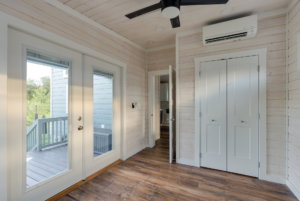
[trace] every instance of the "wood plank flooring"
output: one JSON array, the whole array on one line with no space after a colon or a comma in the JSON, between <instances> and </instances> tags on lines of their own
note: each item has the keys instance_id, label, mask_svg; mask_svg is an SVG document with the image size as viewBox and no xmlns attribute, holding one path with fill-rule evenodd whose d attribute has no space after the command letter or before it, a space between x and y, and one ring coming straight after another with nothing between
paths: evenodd
<instances>
[{"instance_id":1,"label":"wood plank flooring","mask_svg":"<svg viewBox=\"0 0 300 201\"><path fill-rule=\"evenodd\" d=\"M164 200L184 200L188 201L199 200L208 201L213 200L230 201L234 200L257 201L269 200L276 201L296 201L296 198L287 186L270 182L259 180L255 178L203 168L192 167L173 163L172 165L168 163L169 156L168 143L168 129L162 128L161 137L156 143L156 147L152 149L147 148L123 162L117 165L58 200L61 201L86 201L107 200L111 201L118 200L130 200L134 201L155 200L159 201Z\"/></svg>"}]
</instances>

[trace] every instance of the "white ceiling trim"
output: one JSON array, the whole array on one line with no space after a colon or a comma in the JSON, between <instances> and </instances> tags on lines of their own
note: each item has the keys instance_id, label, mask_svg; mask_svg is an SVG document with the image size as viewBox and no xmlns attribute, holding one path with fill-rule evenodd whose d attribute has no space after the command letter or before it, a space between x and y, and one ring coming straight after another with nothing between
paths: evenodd
<instances>
[{"instance_id":1,"label":"white ceiling trim","mask_svg":"<svg viewBox=\"0 0 300 201\"><path fill-rule=\"evenodd\" d=\"M44 0L44 1L61 10L67 13L84 21L92 25L109 34L114 36L131 45L141 50L146 51L146 49L130 40L121 35L117 33L98 23L82 14L75 10L65 5L57 0Z\"/></svg>"},{"instance_id":2,"label":"white ceiling trim","mask_svg":"<svg viewBox=\"0 0 300 201\"><path fill-rule=\"evenodd\" d=\"M279 9L266 12L259 14L258 13L258 18L259 20L262 19L266 18L280 15L285 14L287 14L288 10L288 7L283 8ZM202 27L195 29L182 32L176 33L176 36L179 37L185 36L188 35L195 34L197 33L202 32L203 27ZM297 0L296 0L297 2L299 1Z\"/></svg>"},{"instance_id":3,"label":"white ceiling trim","mask_svg":"<svg viewBox=\"0 0 300 201\"><path fill-rule=\"evenodd\" d=\"M175 44L170 44L172 45L167 45L154 48L147 49L147 52L151 52L158 51L166 49L175 48Z\"/></svg>"},{"instance_id":4,"label":"white ceiling trim","mask_svg":"<svg viewBox=\"0 0 300 201\"><path fill-rule=\"evenodd\" d=\"M297 4L299 0L292 0L292 1L288 6L288 11L289 11Z\"/></svg>"}]
</instances>

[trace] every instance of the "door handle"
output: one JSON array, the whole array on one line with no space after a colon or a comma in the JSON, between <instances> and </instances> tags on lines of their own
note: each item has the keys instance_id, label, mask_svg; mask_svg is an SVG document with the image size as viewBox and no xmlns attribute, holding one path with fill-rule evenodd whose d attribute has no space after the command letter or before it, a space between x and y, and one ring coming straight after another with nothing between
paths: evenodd
<instances>
[{"instance_id":1,"label":"door handle","mask_svg":"<svg viewBox=\"0 0 300 201\"><path fill-rule=\"evenodd\" d=\"M83 130L83 126L79 126L78 128L79 132L81 130Z\"/></svg>"},{"instance_id":2,"label":"door handle","mask_svg":"<svg viewBox=\"0 0 300 201\"><path fill-rule=\"evenodd\" d=\"M214 120L213 118L212 122L216 121Z\"/></svg>"},{"instance_id":3,"label":"door handle","mask_svg":"<svg viewBox=\"0 0 300 201\"><path fill-rule=\"evenodd\" d=\"M243 119L241 122L242 123L244 123Z\"/></svg>"},{"instance_id":4,"label":"door handle","mask_svg":"<svg viewBox=\"0 0 300 201\"><path fill-rule=\"evenodd\" d=\"M175 121L175 118L171 118L170 121Z\"/></svg>"}]
</instances>

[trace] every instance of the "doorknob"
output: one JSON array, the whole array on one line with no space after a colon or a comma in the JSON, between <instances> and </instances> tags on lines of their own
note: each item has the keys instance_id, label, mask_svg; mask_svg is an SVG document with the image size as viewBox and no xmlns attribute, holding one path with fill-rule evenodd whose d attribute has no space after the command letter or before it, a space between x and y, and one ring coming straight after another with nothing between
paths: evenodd
<instances>
[{"instance_id":1,"label":"doorknob","mask_svg":"<svg viewBox=\"0 0 300 201\"><path fill-rule=\"evenodd\" d=\"M242 123L244 123L243 119L241 122Z\"/></svg>"},{"instance_id":2,"label":"doorknob","mask_svg":"<svg viewBox=\"0 0 300 201\"><path fill-rule=\"evenodd\" d=\"M82 117L80 115L78 118L78 121L81 121L82 119Z\"/></svg>"},{"instance_id":3,"label":"doorknob","mask_svg":"<svg viewBox=\"0 0 300 201\"><path fill-rule=\"evenodd\" d=\"M81 130L83 130L83 126L79 126L78 128L79 132Z\"/></svg>"},{"instance_id":4,"label":"doorknob","mask_svg":"<svg viewBox=\"0 0 300 201\"><path fill-rule=\"evenodd\" d=\"M214 122L216 120L213 119L212 121Z\"/></svg>"}]
</instances>

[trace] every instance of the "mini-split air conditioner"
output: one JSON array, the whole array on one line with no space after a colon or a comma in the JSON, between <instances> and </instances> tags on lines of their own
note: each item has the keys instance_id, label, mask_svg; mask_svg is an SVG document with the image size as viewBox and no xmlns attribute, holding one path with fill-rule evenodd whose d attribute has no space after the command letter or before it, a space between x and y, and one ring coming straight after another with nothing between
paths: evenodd
<instances>
[{"instance_id":1,"label":"mini-split air conditioner","mask_svg":"<svg viewBox=\"0 0 300 201\"><path fill-rule=\"evenodd\" d=\"M203 27L203 40L204 46L219 44L231 42L235 42L247 39L253 38L256 36L257 32L257 15L253 15L251 16L237 19L207 26Z\"/></svg>"}]
</instances>

